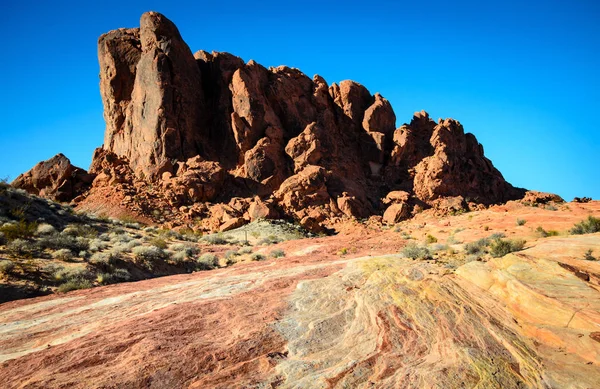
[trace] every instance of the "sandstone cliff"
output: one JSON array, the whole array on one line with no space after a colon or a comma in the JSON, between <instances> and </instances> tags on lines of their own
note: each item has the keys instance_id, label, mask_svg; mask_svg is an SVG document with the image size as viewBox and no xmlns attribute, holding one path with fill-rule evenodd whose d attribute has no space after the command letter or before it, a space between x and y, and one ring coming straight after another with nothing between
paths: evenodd
<instances>
[{"instance_id":1,"label":"sandstone cliff","mask_svg":"<svg viewBox=\"0 0 600 389\"><path fill-rule=\"evenodd\" d=\"M389 102L378 93L373 95L363 86L350 80L329 86L318 74L311 79L297 69L281 66L268 69L253 61L246 62L228 53L191 52L174 24L161 14L150 12L141 16L140 28L113 30L99 38L100 84L106 127L104 146L95 153L90 173L96 176L92 189L79 199L83 208L96 209L103 203L106 213L117 207L148 216L154 207L166 210L157 220L183 224L199 218L214 218L200 227L213 230L231 218L243 218L264 217L282 216L295 219L314 229L324 222L345 216L361 218L383 213L390 224L409 217L414 206L450 209L487 205L522 197L525 191L511 187L485 156L474 135L465 132L458 121L449 119L433 122L424 111L416 113L411 122L395 129L396 116ZM406 193L400 196L388 195L395 192Z\"/></svg>"}]
</instances>

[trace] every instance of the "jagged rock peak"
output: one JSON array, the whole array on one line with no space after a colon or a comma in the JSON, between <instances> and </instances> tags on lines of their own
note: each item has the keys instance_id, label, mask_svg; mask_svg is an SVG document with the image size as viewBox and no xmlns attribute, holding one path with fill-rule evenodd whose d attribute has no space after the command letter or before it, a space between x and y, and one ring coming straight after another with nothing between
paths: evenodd
<instances>
[{"instance_id":1,"label":"jagged rock peak","mask_svg":"<svg viewBox=\"0 0 600 389\"><path fill-rule=\"evenodd\" d=\"M393 222L409 217L413 206L451 207L466 206L466 199L484 205L521 197L524 192L509 185L483 154L483 148L472 134L466 133L458 121L451 119L434 122L425 111L416 112L409 123L395 129L396 115L389 101L378 93L372 94L361 84L348 80L330 85L319 75L310 78L297 69L285 66L267 68L252 60L247 62L229 53L199 51L192 53L174 24L161 14L151 12L142 15L139 29L117 29L101 36L98 42L100 85L106 123L105 141L102 150L95 153L91 171L97 176L85 202L98 201L99 197L152 199L153 203L132 205L132 199L122 203L126 207L134 206L142 212L153 206L169 207L173 220L183 221L199 217L223 218L223 205L211 210L214 203L236 204L235 218L252 219L248 212L293 218L316 230L324 223L337 217L363 217L386 212L386 220ZM385 201L390 192L406 193L402 201ZM232 218L207 222L213 230Z\"/></svg>"}]
</instances>

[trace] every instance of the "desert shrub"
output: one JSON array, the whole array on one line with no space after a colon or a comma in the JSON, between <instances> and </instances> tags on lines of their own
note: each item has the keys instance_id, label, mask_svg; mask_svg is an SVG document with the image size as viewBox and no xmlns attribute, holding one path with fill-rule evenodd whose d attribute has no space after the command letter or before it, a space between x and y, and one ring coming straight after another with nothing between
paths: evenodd
<instances>
[{"instance_id":1,"label":"desert shrub","mask_svg":"<svg viewBox=\"0 0 600 389\"><path fill-rule=\"evenodd\" d=\"M205 236L202 239L208 243L214 245L220 245L227 244L228 242L226 238L220 233L216 233L218 234L213 234Z\"/></svg>"},{"instance_id":2,"label":"desert shrub","mask_svg":"<svg viewBox=\"0 0 600 389\"><path fill-rule=\"evenodd\" d=\"M240 255L237 251L233 250L228 250L225 254L225 256L226 262L228 266L234 264L236 261L236 257Z\"/></svg>"},{"instance_id":3,"label":"desert shrub","mask_svg":"<svg viewBox=\"0 0 600 389\"><path fill-rule=\"evenodd\" d=\"M97 274L96 281L100 284L109 284L127 281L131 278L130 274L126 269L118 268L110 272L105 272Z\"/></svg>"},{"instance_id":4,"label":"desert shrub","mask_svg":"<svg viewBox=\"0 0 600 389\"><path fill-rule=\"evenodd\" d=\"M489 238L483 238L476 241L465 244L464 249L467 254L472 255L479 255L485 253L486 249L490 242Z\"/></svg>"},{"instance_id":5,"label":"desert shrub","mask_svg":"<svg viewBox=\"0 0 600 389\"><path fill-rule=\"evenodd\" d=\"M429 233L426 237L426 243L429 244L437 243L437 241L438 241L436 237L430 234Z\"/></svg>"},{"instance_id":6,"label":"desert shrub","mask_svg":"<svg viewBox=\"0 0 600 389\"><path fill-rule=\"evenodd\" d=\"M545 206L545 209L548 210L553 211L557 211L558 209L557 207L551 204L549 204Z\"/></svg>"},{"instance_id":7,"label":"desert shrub","mask_svg":"<svg viewBox=\"0 0 600 389\"><path fill-rule=\"evenodd\" d=\"M80 251L78 254L78 256L84 259L88 259L90 256L90 254L86 251Z\"/></svg>"},{"instance_id":8,"label":"desert shrub","mask_svg":"<svg viewBox=\"0 0 600 389\"><path fill-rule=\"evenodd\" d=\"M100 251L106 249L109 245L107 242L97 238L94 239L90 240L88 246L89 251L95 252Z\"/></svg>"},{"instance_id":9,"label":"desert shrub","mask_svg":"<svg viewBox=\"0 0 600 389\"><path fill-rule=\"evenodd\" d=\"M92 283L88 280L83 278L75 278L70 280L58 286L57 291L60 293L65 293L70 291L83 289L87 289L92 287Z\"/></svg>"},{"instance_id":10,"label":"desert shrub","mask_svg":"<svg viewBox=\"0 0 600 389\"><path fill-rule=\"evenodd\" d=\"M144 232L149 233L153 233L157 232L158 229L156 227L152 226L148 226L143 229Z\"/></svg>"},{"instance_id":11,"label":"desert shrub","mask_svg":"<svg viewBox=\"0 0 600 389\"><path fill-rule=\"evenodd\" d=\"M46 223L41 223L43 224L39 224L36 231L36 235L48 235L56 233L56 229L51 225Z\"/></svg>"},{"instance_id":12,"label":"desert shrub","mask_svg":"<svg viewBox=\"0 0 600 389\"><path fill-rule=\"evenodd\" d=\"M89 259L89 263L90 263L97 266L103 266L105 267L116 262L119 258L112 253L110 252L97 252L92 255Z\"/></svg>"},{"instance_id":13,"label":"desert shrub","mask_svg":"<svg viewBox=\"0 0 600 389\"><path fill-rule=\"evenodd\" d=\"M158 238L153 238L149 240L149 244L162 250L166 249L168 246L167 242L164 239L160 238L156 237Z\"/></svg>"},{"instance_id":14,"label":"desert shrub","mask_svg":"<svg viewBox=\"0 0 600 389\"><path fill-rule=\"evenodd\" d=\"M550 230L548 231L543 228L544 227L538 226L535 231L536 235L543 238L553 236L557 236L559 235L558 231L552 230Z\"/></svg>"},{"instance_id":15,"label":"desert shrub","mask_svg":"<svg viewBox=\"0 0 600 389\"><path fill-rule=\"evenodd\" d=\"M0 262L0 274L7 275L11 274L14 269L15 265L13 261L5 259L1 259Z\"/></svg>"},{"instance_id":16,"label":"desert shrub","mask_svg":"<svg viewBox=\"0 0 600 389\"><path fill-rule=\"evenodd\" d=\"M21 220L15 223L4 224L0 229L4 236L7 241L11 241L17 239L25 239L29 238L33 236L37 230L38 224L35 222L28 222Z\"/></svg>"},{"instance_id":17,"label":"desert shrub","mask_svg":"<svg viewBox=\"0 0 600 389\"><path fill-rule=\"evenodd\" d=\"M524 219L519 219L519 217L516 221L516 223L518 226L522 226L526 224L526 220Z\"/></svg>"},{"instance_id":18,"label":"desert shrub","mask_svg":"<svg viewBox=\"0 0 600 389\"><path fill-rule=\"evenodd\" d=\"M193 242L197 242L202 238L203 234L201 231L195 231L189 228L184 228L178 231L181 235L181 240L183 240Z\"/></svg>"},{"instance_id":19,"label":"desert shrub","mask_svg":"<svg viewBox=\"0 0 600 389\"><path fill-rule=\"evenodd\" d=\"M31 242L23 239L15 239L7 243L6 250L12 255L16 257L30 257L34 251L34 247Z\"/></svg>"},{"instance_id":20,"label":"desert shrub","mask_svg":"<svg viewBox=\"0 0 600 389\"><path fill-rule=\"evenodd\" d=\"M445 244L437 243L435 244L434 244L429 247L430 251L435 252L447 250L449 249L449 246Z\"/></svg>"},{"instance_id":21,"label":"desert shrub","mask_svg":"<svg viewBox=\"0 0 600 389\"><path fill-rule=\"evenodd\" d=\"M175 243L170 246L169 247L170 250L176 252L182 252L188 257L192 257L197 255L200 253L200 249L198 247L188 244L179 243Z\"/></svg>"},{"instance_id":22,"label":"desert shrub","mask_svg":"<svg viewBox=\"0 0 600 389\"><path fill-rule=\"evenodd\" d=\"M189 257L188 256L185 251L177 251L179 252L174 252L170 257L173 262L177 264L185 262Z\"/></svg>"},{"instance_id":23,"label":"desert shrub","mask_svg":"<svg viewBox=\"0 0 600 389\"><path fill-rule=\"evenodd\" d=\"M218 267L219 263L218 257L214 254L210 253L205 253L197 259L197 268L200 270L210 270L215 268Z\"/></svg>"},{"instance_id":24,"label":"desert shrub","mask_svg":"<svg viewBox=\"0 0 600 389\"><path fill-rule=\"evenodd\" d=\"M73 260L74 257L72 252L68 249L59 249L51 254L52 258L55 259L68 262L69 261Z\"/></svg>"},{"instance_id":25,"label":"desert shrub","mask_svg":"<svg viewBox=\"0 0 600 389\"><path fill-rule=\"evenodd\" d=\"M255 254L252 254L250 258L251 258L252 261L261 261L266 259L267 258L263 255L258 253L253 253Z\"/></svg>"},{"instance_id":26,"label":"desert shrub","mask_svg":"<svg viewBox=\"0 0 600 389\"><path fill-rule=\"evenodd\" d=\"M409 244L403 248L401 252L406 258L427 260L428 259L432 259L431 252L427 247L421 246L414 244Z\"/></svg>"},{"instance_id":27,"label":"desert shrub","mask_svg":"<svg viewBox=\"0 0 600 389\"><path fill-rule=\"evenodd\" d=\"M45 269L50 272L53 280L57 282L65 282L74 279L83 278L87 278L91 275L88 270L84 268L66 268L62 266L49 266Z\"/></svg>"},{"instance_id":28,"label":"desert shrub","mask_svg":"<svg viewBox=\"0 0 600 389\"><path fill-rule=\"evenodd\" d=\"M593 261L597 261L598 259L592 255L593 251L594 250L590 249L589 250L588 249L584 255L584 260Z\"/></svg>"},{"instance_id":29,"label":"desert shrub","mask_svg":"<svg viewBox=\"0 0 600 389\"><path fill-rule=\"evenodd\" d=\"M251 254L253 251L252 247L242 247L237 251L238 255Z\"/></svg>"},{"instance_id":30,"label":"desert shrub","mask_svg":"<svg viewBox=\"0 0 600 389\"><path fill-rule=\"evenodd\" d=\"M269 235L269 236L262 239L257 242L258 245L269 245L278 243L283 241L274 235Z\"/></svg>"},{"instance_id":31,"label":"desert shrub","mask_svg":"<svg viewBox=\"0 0 600 389\"><path fill-rule=\"evenodd\" d=\"M118 233L113 232L109 234L110 241L114 243L126 243L132 240L134 238L127 233L126 232Z\"/></svg>"},{"instance_id":32,"label":"desert shrub","mask_svg":"<svg viewBox=\"0 0 600 389\"><path fill-rule=\"evenodd\" d=\"M348 253L348 249L345 247L341 248L340 249L337 253L339 255L346 255Z\"/></svg>"},{"instance_id":33,"label":"desert shrub","mask_svg":"<svg viewBox=\"0 0 600 389\"><path fill-rule=\"evenodd\" d=\"M75 224L71 224L66 227L62 230L61 235L65 235L75 237L79 237L94 238L98 236L98 232L92 227L88 225Z\"/></svg>"},{"instance_id":34,"label":"desert shrub","mask_svg":"<svg viewBox=\"0 0 600 389\"><path fill-rule=\"evenodd\" d=\"M586 234L600 232L600 219L593 216L589 216L586 220L576 224L574 226L570 231L571 234Z\"/></svg>"},{"instance_id":35,"label":"desert shrub","mask_svg":"<svg viewBox=\"0 0 600 389\"><path fill-rule=\"evenodd\" d=\"M500 233L495 233L491 234L488 238L490 240L495 240L503 238L507 237L506 236L504 233L498 232Z\"/></svg>"},{"instance_id":36,"label":"desert shrub","mask_svg":"<svg viewBox=\"0 0 600 389\"><path fill-rule=\"evenodd\" d=\"M99 235L98 238L99 239L103 241L109 242L110 240L110 234L105 232Z\"/></svg>"},{"instance_id":37,"label":"desert shrub","mask_svg":"<svg viewBox=\"0 0 600 389\"><path fill-rule=\"evenodd\" d=\"M77 252L87 250L89 249L89 241L87 238L78 236L78 237L60 234L52 234L54 235L45 236L39 239L37 243L42 249L46 248L47 249L57 250L65 248L70 250L73 252Z\"/></svg>"},{"instance_id":38,"label":"desert shrub","mask_svg":"<svg viewBox=\"0 0 600 389\"><path fill-rule=\"evenodd\" d=\"M494 257L502 257L507 254L513 252L519 251L523 249L526 241L521 239L510 240L498 239L492 241L490 245L490 254Z\"/></svg>"},{"instance_id":39,"label":"desert shrub","mask_svg":"<svg viewBox=\"0 0 600 389\"><path fill-rule=\"evenodd\" d=\"M285 257L285 252L281 249L276 249L271 251L270 255L272 258L276 258Z\"/></svg>"},{"instance_id":40,"label":"desert shrub","mask_svg":"<svg viewBox=\"0 0 600 389\"><path fill-rule=\"evenodd\" d=\"M168 254L161 248L156 246L137 246L132 251L136 259L144 261L153 262L164 260L168 258Z\"/></svg>"},{"instance_id":41,"label":"desert shrub","mask_svg":"<svg viewBox=\"0 0 600 389\"><path fill-rule=\"evenodd\" d=\"M3 232L0 232L0 245L5 245L7 241Z\"/></svg>"}]
</instances>

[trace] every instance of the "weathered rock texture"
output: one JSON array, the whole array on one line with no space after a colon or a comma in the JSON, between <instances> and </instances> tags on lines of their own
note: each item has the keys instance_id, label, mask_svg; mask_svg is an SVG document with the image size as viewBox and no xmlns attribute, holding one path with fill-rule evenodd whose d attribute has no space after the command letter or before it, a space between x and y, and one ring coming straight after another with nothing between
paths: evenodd
<instances>
[{"instance_id":1,"label":"weathered rock texture","mask_svg":"<svg viewBox=\"0 0 600 389\"><path fill-rule=\"evenodd\" d=\"M31 193L59 201L69 201L88 189L95 177L84 170L71 164L70 160L62 154L58 154L48 160L39 163L29 171L20 175L12 182L12 186L23 189Z\"/></svg>"},{"instance_id":2,"label":"weathered rock texture","mask_svg":"<svg viewBox=\"0 0 600 389\"><path fill-rule=\"evenodd\" d=\"M297 69L281 66L268 69L253 61L246 62L230 54L200 51L193 55L173 23L159 13L149 12L142 16L139 29L121 29L109 32L99 38L100 85L106 123L105 141L101 151L97 151L92 170L99 175L83 205L90 207L99 200L100 188L112 185L125 192L132 192L139 203L150 196L179 220L201 202L227 203L234 197L270 201L273 209L263 214L284 215L299 221L307 217L318 223L338 217L365 217L388 210L386 220L393 223L410 216L413 205L443 207L447 197L460 198L459 204L475 203L487 205L521 197L524 191L511 187L484 155L482 146L453 119L440 120L437 124L423 111L415 114L411 122L395 129L396 116L389 102L379 94L372 95L364 86L350 80L329 86L318 74L311 79ZM408 197L389 206L382 201L391 190L408 192ZM121 167L106 166L107 155ZM100 157L104 164L101 172L96 172Z\"/></svg>"}]
</instances>

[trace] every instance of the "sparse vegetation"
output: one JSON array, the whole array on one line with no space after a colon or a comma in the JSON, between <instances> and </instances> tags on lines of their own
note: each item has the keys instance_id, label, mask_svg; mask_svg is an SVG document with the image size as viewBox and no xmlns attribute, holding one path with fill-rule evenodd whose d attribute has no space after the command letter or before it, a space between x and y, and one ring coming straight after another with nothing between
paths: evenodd
<instances>
[{"instance_id":1,"label":"sparse vegetation","mask_svg":"<svg viewBox=\"0 0 600 389\"><path fill-rule=\"evenodd\" d=\"M57 291L60 293L64 293L75 290L92 288L93 284L88 280L83 278L75 278L69 280L58 287Z\"/></svg>"},{"instance_id":2,"label":"sparse vegetation","mask_svg":"<svg viewBox=\"0 0 600 389\"><path fill-rule=\"evenodd\" d=\"M68 249L61 249L52 253L52 258L55 259L67 262L72 261L74 257L72 252Z\"/></svg>"},{"instance_id":3,"label":"sparse vegetation","mask_svg":"<svg viewBox=\"0 0 600 389\"><path fill-rule=\"evenodd\" d=\"M522 226L526 224L527 221L525 219L521 219L517 218L516 222L518 226Z\"/></svg>"},{"instance_id":4,"label":"sparse vegetation","mask_svg":"<svg viewBox=\"0 0 600 389\"><path fill-rule=\"evenodd\" d=\"M285 252L281 249L276 249L271 251L270 256L273 258L278 258L285 257Z\"/></svg>"},{"instance_id":5,"label":"sparse vegetation","mask_svg":"<svg viewBox=\"0 0 600 389\"><path fill-rule=\"evenodd\" d=\"M593 251L592 249L588 249L585 254L583 259L589 261L597 261L598 259L592 255Z\"/></svg>"},{"instance_id":6,"label":"sparse vegetation","mask_svg":"<svg viewBox=\"0 0 600 389\"><path fill-rule=\"evenodd\" d=\"M430 251L427 247L418 245L413 243L410 243L402 249L401 253L407 258L410 258L414 260L418 259L423 260L428 260L433 258Z\"/></svg>"},{"instance_id":7,"label":"sparse vegetation","mask_svg":"<svg viewBox=\"0 0 600 389\"><path fill-rule=\"evenodd\" d=\"M17 222L9 223L5 224L0 228L0 232L2 232L5 238L9 242L16 239L26 239L30 238L34 235L38 228L38 224L34 222L27 222L24 220L20 220Z\"/></svg>"},{"instance_id":8,"label":"sparse vegetation","mask_svg":"<svg viewBox=\"0 0 600 389\"><path fill-rule=\"evenodd\" d=\"M214 254L210 253L205 253L197 259L197 266L198 270L210 270L215 268L219 266L219 261L218 257Z\"/></svg>"},{"instance_id":9,"label":"sparse vegetation","mask_svg":"<svg viewBox=\"0 0 600 389\"><path fill-rule=\"evenodd\" d=\"M587 219L579 223L575 224L573 228L569 232L572 234L588 234L593 233L600 232L600 219L590 215Z\"/></svg>"},{"instance_id":10,"label":"sparse vegetation","mask_svg":"<svg viewBox=\"0 0 600 389\"><path fill-rule=\"evenodd\" d=\"M502 257L507 254L513 252L519 251L523 249L526 241L522 239L507 240L501 239L495 239L490 244L490 254L494 257Z\"/></svg>"},{"instance_id":11,"label":"sparse vegetation","mask_svg":"<svg viewBox=\"0 0 600 389\"><path fill-rule=\"evenodd\" d=\"M263 255L258 253L253 253L255 254L252 254L250 258L251 258L252 261L261 261L266 259L267 258Z\"/></svg>"},{"instance_id":12,"label":"sparse vegetation","mask_svg":"<svg viewBox=\"0 0 600 389\"><path fill-rule=\"evenodd\" d=\"M15 267L15 265L13 261L5 259L0 259L0 274L5 275L10 275L13 271Z\"/></svg>"},{"instance_id":13,"label":"sparse vegetation","mask_svg":"<svg viewBox=\"0 0 600 389\"><path fill-rule=\"evenodd\" d=\"M251 254L253 251L252 247L242 247L236 252L240 255L249 254Z\"/></svg>"},{"instance_id":14,"label":"sparse vegetation","mask_svg":"<svg viewBox=\"0 0 600 389\"><path fill-rule=\"evenodd\" d=\"M434 236L430 234L429 233L426 237L426 243L429 244L437 243L438 241L438 239Z\"/></svg>"},{"instance_id":15,"label":"sparse vegetation","mask_svg":"<svg viewBox=\"0 0 600 389\"><path fill-rule=\"evenodd\" d=\"M543 238L553 236L558 236L559 234L559 232L554 230L550 230L548 231L543 228L544 227L538 226L535 231L536 235L539 237Z\"/></svg>"}]
</instances>

